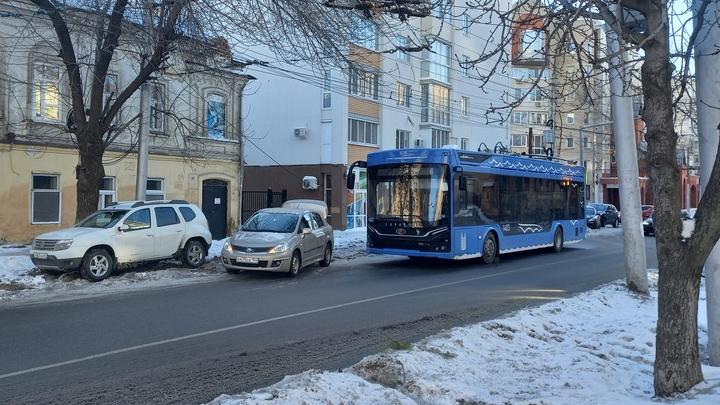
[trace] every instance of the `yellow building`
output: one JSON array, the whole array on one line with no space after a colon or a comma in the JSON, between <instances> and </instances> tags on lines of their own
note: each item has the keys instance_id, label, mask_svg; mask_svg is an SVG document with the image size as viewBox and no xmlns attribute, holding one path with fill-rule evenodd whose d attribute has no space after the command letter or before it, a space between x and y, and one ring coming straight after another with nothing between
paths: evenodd
<instances>
[{"instance_id":1,"label":"yellow building","mask_svg":"<svg viewBox=\"0 0 720 405\"><path fill-rule=\"evenodd\" d=\"M140 132L140 98L145 96L144 129L150 144L147 187L147 199L182 199L200 206L207 216L214 237L221 237L238 223L241 169L241 99L244 86L252 77L239 73L224 43L218 40L214 60L203 62L214 67L200 69L184 55L172 55L165 69L157 73L142 91L138 91L126 102L117 118L119 136L110 142L103 157L105 171L98 209L112 202L135 199L137 145ZM30 21L20 16L8 15L0 26L0 199L4 208L0 211L0 241L27 241L39 233L71 226L76 222L76 168L79 158L74 136L66 129L68 114L71 109L68 80L64 66L52 41L55 37L48 19L40 15ZM121 46L117 50L106 81L106 96L110 99L135 78L138 56ZM1 14L9 6L0 4Z\"/></svg>"}]
</instances>

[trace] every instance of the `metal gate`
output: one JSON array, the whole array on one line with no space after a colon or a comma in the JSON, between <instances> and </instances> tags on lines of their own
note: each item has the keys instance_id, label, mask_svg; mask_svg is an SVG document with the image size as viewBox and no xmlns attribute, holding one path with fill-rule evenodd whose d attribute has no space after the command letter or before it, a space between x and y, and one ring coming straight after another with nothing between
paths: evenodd
<instances>
[{"instance_id":1,"label":"metal gate","mask_svg":"<svg viewBox=\"0 0 720 405\"><path fill-rule=\"evenodd\" d=\"M261 209L266 208L280 207L287 199L287 190L283 190L279 192L275 192L271 189L264 191L243 191L242 202L242 224L256 212Z\"/></svg>"}]
</instances>

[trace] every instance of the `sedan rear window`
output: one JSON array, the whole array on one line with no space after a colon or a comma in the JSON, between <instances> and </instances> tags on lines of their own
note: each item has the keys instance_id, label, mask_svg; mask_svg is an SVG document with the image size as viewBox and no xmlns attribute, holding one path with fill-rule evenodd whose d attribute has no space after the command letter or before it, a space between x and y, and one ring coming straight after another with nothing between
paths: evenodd
<instances>
[{"instance_id":1,"label":"sedan rear window","mask_svg":"<svg viewBox=\"0 0 720 405\"><path fill-rule=\"evenodd\" d=\"M264 232L287 233L291 233L295 231L299 217L297 214L287 213L275 213L259 212L249 219L243 227L242 230L248 232Z\"/></svg>"}]
</instances>

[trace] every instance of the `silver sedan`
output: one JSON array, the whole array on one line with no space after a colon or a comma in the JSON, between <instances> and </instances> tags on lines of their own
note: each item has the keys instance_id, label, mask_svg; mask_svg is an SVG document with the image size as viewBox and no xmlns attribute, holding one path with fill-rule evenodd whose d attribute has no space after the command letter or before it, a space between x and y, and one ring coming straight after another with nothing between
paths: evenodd
<instances>
[{"instance_id":1,"label":"silver sedan","mask_svg":"<svg viewBox=\"0 0 720 405\"><path fill-rule=\"evenodd\" d=\"M231 273L246 270L281 272L287 273L291 277L297 275L302 268L317 263L324 267L330 265L334 240L332 228L319 212L305 209L289 208L267 208L259 211L252 216L239 231L229 238L222 250L221 261L226 270Z\"/></svg>"}]
</instances>

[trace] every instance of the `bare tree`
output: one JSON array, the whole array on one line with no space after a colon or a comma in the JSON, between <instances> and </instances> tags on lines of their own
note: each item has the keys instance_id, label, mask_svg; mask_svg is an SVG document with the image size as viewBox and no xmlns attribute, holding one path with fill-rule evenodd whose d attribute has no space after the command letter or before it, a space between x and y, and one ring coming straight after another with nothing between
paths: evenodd
<instances>
[{"instance_id":1,"label":"bare tree","mask_svg":"<svg viewBox=\"0 0 720 405\"><path fill-rule=\"evenodd\" d=\"M593 27L596 22L604 22L606 29L615 31L625 46L621 51L632 55L628 63L640 73L625 85L637 87L644 101L643 119L646 123L650 180L656 203L655 211L659 273L659 301L654 382L656 395L663 396L686 391L702 380L698 343L697 316L700 279L705 260L720 236L720 166L716 159L711 176L716 181L710 181L697 210L695 230L691 237L683 237L680 215L679 170L676 154L678 137L674 129L674 111L686 99L693 47L700 27L719 23L699 18L693 26L690 5L687 0L621 0L520 0L511 5L504 0L468 0L461 5L474 11L473 23L494 24L493 39L473 63L494 62L496 67L480 78L478 85L483 87L496 73L508 71L508 67L517 61L517 49L523 41L517 34L521 27L538 28L545 36L543 57L549 65L559 58L575 57L581 66L590 64L592 70L580 70L561 80L560 93L584 88L589 105L604 95L595 93L588 85L594 79L608 78L608 62L614 55L588 52L583 43L594 35L580 31L579 26ZM490 109L488 115L512 110L521 100L510 99ZM701 17L711 0L698 1ZM549 95L553 103L563 95L556 93ZM621 9L620 18L611 10L616 6ZM601 86L608 87L606 80Z\"/></svg>"},{"instance_id":2,"label":"bare tree","mask_svg":"<svg viewBox=\"0 0 720 405\"><path fill-rule=\"evenodd\" d=\"M125 116L124 107L143 85L179 63L192 63L198 72L220 68L237 69L252 63L268 63L232 54L232 50L240 50L262 45L271 50L275 59L285 61L304 61L308 63L342 63L345 53L342 48L352 31L346 11L327 8L321 0L86 0L16 0L17 8L28 11L27 26L32 27L39 23L51 26L55 39L37 33L63 62L68 87L70 111L67 131L72 134L78 148L76 220L92 213L98 205L98 191L104 176L103 155L120 134L137 122L140 115ZM135 75L125 86L108 94L107 80L113 64L131 64Z\"/></svg>"}]
</instances>

